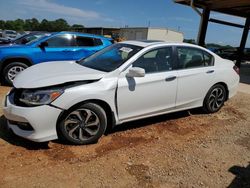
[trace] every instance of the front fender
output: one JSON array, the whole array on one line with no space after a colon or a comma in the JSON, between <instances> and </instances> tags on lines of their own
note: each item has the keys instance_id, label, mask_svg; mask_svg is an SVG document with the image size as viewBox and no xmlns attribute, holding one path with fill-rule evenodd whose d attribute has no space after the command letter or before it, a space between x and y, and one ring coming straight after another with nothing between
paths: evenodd
<instances>
[{"instance_id":1,"label":"front fender","mask_svg":"<svg viewBox=\"0 0 250 188\"><path fill-rule=\"evenodd\" d=\"M56 106L62 109L67 110L73 106L74 106L85 101L92 100L99 100L104 102L108 104L111 109L114 113L117 119L116 100L115 96L117 84L117 79L111 79L106 78L94 83L86 84L66 89L62 95L54 101L53 100L52 105Z\"/></svg>"}]
</instances>

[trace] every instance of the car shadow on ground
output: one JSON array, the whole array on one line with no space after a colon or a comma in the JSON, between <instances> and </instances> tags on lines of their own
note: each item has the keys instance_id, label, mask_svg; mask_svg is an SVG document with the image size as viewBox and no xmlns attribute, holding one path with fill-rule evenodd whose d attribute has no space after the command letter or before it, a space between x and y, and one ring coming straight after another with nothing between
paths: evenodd
<instances>
[{"instance_id":1,"label":"car shadow on ground","mask_svg":"<svg viewBox=\"0 0 250 188\"><path fill-rule=\"evenodd\" d=\"M120 132L128 130L136 129L141 127L145 127L150 125L168 121L171 120L173 120L185 117L190 116L190 114L199 114L204 113L200 110L198 109L194 109L190 111L184 111L176 112L168 114L161 115L143 119L133 121L126 123L121 124L116 126L111 130L107 133L110 134L117 132Z\"/></svg>"},{"instance_id":2,"label":"car shadow on ground","mask_svg":"<svg viewBox=\"0 0 250 188\"><path fill-rule=\"evenodd\" d=\"M2 139L11 144L14 145L23 147L29 150L36 150L45 149L49 149L48 144L48 142L40 143L33 142L17 136L9 129L7 125L7 121L5 117L3 116L1 116L0 119L0 139Z\"/></svg>"},{"instance_id":3,"label":"car shadow on ground","mask_svg":"<svg viewBox=\"0 0 250 188\"><path fill-rule=\"evenodd\" d=\"M229 188L250 188L250 162L249 165L246 167L237 166L233 166L229 169L229 173L230 172L236 176L228 187Z\"/></svg>"},{"instance_id":4,"label":"car shadow on ground","mask_svg":"<svg viewBox=\"0 0 250 188\"><path fill-rule=\"evenodd\" d=\"M108 130L105 135L108 135L123 131L135 129L148 126L150 125L159 123L171 120L173 120L185 117L190 116L190 114L203 114L203 111L200 109L193 109L190 111L183 111L157 116L134 121L122 124L115 127L111 130ZM39 142L33 142L29 140L25 139L14 134L11 129L8 128L6 118L2 115L0 118L0 138L13 145L23 147L29 150L34 150L49 149L49 142L37 143ZM62 140L53 140L52 142L54 143L66 145L72 145L67 142Z\"/></svg>"}]
</instances>

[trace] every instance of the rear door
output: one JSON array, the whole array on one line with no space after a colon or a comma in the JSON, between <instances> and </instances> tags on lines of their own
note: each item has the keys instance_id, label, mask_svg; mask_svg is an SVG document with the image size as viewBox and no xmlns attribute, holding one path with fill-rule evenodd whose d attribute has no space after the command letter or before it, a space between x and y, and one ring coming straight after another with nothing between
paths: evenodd
<instances>
[{"instance_id":1,"label":"rear door","mask_svg":"<svg viewBox=\"0 0 250 188\"><path fill-rule=\"evenodd\" d=\"M176 49L179 64L178 67L178 83L176 103L176 107L182 109L180 108L194 107L201 106L204 98L206 94L210 88L213 84L216 71L213 64L214 59L212 55L205 51L194 47L189 47L177 46Z\"/></svg>"},{"instance_id":2,"label":"rear door","mask_svg":"<svg viewBox=\"0 0 250 188\"><path fill-rule=\"evenodd\" d=\"M75 35L75 48L76 52L75 55L75 59L79 59L84 58L95 53L100 50L104 48L104 46L102 40L98 38L92 37L88 37Z\"/></svg>"}]
</instances>

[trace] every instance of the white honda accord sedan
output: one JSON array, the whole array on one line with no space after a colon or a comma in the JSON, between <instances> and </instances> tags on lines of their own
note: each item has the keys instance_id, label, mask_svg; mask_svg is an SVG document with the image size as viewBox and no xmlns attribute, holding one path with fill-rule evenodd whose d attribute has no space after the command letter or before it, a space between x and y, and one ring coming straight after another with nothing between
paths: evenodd
<instances>
[{"instance_id":1,"label":"white honda accord sedan","mask_svg":"<svg viewBox=\"0 0 250 188\"><path fill-rule=\"evenodd\" d=\"M4 114L8 121L8 125L16 135L35 141L41 142L59 138L65 139L74 144L84 144L95 143L104 133L106 129L122 123L143 118L199 107L208 113L216 112L223 106L224 102L236 94L239 81L238 69L233 62L221 58L215 54L199 46L182 43L173 43L146 41L142 42L136 41L127 41L112 45L83 60L77 61L51 62L33 66L20 73L14 81L14 88L7 94L4 106Z\"/></svg>"}]
</instances>

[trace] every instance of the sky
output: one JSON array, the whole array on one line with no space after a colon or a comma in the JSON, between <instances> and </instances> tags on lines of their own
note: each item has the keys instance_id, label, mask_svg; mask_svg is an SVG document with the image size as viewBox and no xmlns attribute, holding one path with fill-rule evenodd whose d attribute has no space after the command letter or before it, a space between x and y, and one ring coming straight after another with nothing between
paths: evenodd
<instances>
[{"instance_id":1,"label":"sky","mask_svg":"<svg viewBox=\"0 0 250 188\"><path fill-rule=\"evenodd\" d=\"M65 19L70 24L81 24L87 27L123 27L126 25L130 27L162 27L172 29L178 31L183 32L185 39L196 39L199 27L200 17L194 10L187 6L176 4L171 0L128 0L124 1L118 0L7 0L0 0L0 19L5 20L14 20L19 18L24 19L29 19L34 17L41 21L42 19L53 20L60 18ZM225 45L239 46L241 37L243 30L237 28L211 23L209 23L207 34L206 43L217 43ZM210 17L232 22L244 25L245 19L238 17L231 16L215 12L211 12ZM248 37L247 46L250 47L250 37Z\"/></svg>"}]
</instances>

